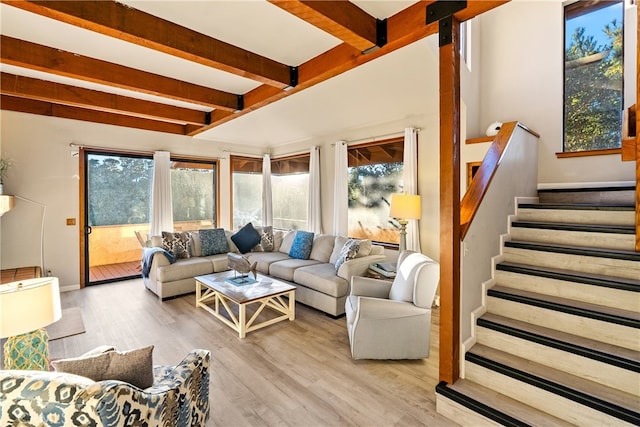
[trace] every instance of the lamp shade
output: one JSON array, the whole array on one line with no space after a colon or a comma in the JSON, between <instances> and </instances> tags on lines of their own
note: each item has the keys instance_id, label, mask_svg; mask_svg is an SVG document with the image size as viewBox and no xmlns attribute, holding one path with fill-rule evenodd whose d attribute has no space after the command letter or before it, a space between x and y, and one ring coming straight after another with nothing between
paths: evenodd
<instances>
[{"instance_id":1,"label":"lamp shade","mask_svg":"<svg viewBox=\"0 0 640 427\"><path fill-rule=\"evenodd\" d=\"M53 323L61 318L61 308L58 277L45 277L18 281L0 285L0 338L14 336L33 331Z\"/></svg>"},{"instance_id":2,"label":"lamp shade","mask_svg":"<svg viewBox=\"0 0 640 427\"><path fill-rule=\"evenodd\" d=\"M389 216L393 218L404 219L419 219L421 215L421 197L418 195L413 195L396 193L391 195L390 208Z\"/></svg>"}]
</instances>

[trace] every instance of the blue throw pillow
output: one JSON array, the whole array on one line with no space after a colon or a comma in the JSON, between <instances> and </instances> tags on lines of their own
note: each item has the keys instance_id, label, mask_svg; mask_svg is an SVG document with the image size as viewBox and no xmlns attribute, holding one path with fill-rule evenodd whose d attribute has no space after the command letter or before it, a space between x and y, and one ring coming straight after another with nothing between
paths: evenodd
<instances>
[{"instance_id":1,"label":"blue throw pillow","mask_svg":"<svg viewBox=\"0 0 640 427\"><path fill-rule=\"evenodd\" d=\"M229 247L224 229L222 228L215 229L203 229L199 230L199 234L202 248L202 256L206 256L220 254L229 252Z\"/></svg>"},{"instance_id":2,"label":"blue throw pillow","mask_svg":"<svg viewBox=\"0 0 640 427\"><path fill-rule=\"evenodd\" d=\"M295 235L289 252L289 256L294 258L306 260L309 259L311 253L314 237L314 232L297 231Z\"/></svg>"},{"instance_id":3,"label":"blue throw pillow","mask_svg":"<svg viewBox=\"0 0 640 427\"><path fill-rule=\"evenodd\" d=\"M261 241L260 235L250 222L248 223L238 231L238 232L231 236L231 239L238 249L240 253L247 253Z\"/></svg>"}]
</instances>

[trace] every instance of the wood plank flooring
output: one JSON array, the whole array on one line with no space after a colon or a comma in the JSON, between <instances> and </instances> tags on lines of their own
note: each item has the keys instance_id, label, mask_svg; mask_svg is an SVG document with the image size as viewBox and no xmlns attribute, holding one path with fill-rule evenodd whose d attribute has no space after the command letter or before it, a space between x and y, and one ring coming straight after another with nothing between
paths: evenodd
<instances>
[{"instance_id":1,"label":"wood plank flooring","mask_svg":"<svg viewBox=\"0 0 640 427\"><path fill-rule=\"evenodd\" d=\"M74 357L99 345L111 344L121 351L154 344L154 364L176 364L192 348L204 348L211 351L210 418L207 426L416 426L420 425L450 426L455 424L436 413L434 389L438 378L438 313L436 309L432 321L431 358L415 361L355 361L351 359L344 317L336 320L304 305L296 304L296 321L281 322L249 334L241 341L236 333L202 309L196 309L194 293L163 302L143 287L141 279L94 286L62 294L62 308L81 306L86 333L49 342L51 358Z\"/></svg>"}]
</instances>

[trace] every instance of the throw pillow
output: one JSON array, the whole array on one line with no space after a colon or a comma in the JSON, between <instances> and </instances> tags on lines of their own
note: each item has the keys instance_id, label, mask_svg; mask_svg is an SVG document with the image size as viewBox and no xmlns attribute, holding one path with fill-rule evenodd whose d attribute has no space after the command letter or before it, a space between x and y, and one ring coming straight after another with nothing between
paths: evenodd
<instances>
[{"instance_id":1,"label":"throw pillow","mask_svg":"<svg viewBox=\"0 0 640 427\"><path fill-rule=\"evenodd\" d=\"M80 375L91 379L95 381L112 380L118 380L126 382L135 386L141 389L145 389L152 386L154 381L152 357L153 346L149 346L144 348L123 352L111 351L87 357L82 357L70 359L63 359L51 362L56 371Z\"/></svg>"},{"instance_id":2,"label":"throw pillow","mask_svg":"<svg viewBox=\"0 0 640 427\"><path fill-rule=\"evenodd\" d=\"M229 246L227 242L225 231L222 227L215 229L203 229L199 230L200 239L202 248L202 256L206 256L220 254L229 252Z\"/></svg>"},{"instance_id":3,"label":"throw pillow","mask_svg":"<svg viewBox=\"0 0 640 427\"><path fill-rule=\"evenodd\" d=\"M295 235L289 252L289 256L293 258L305 260L309 259L313 245L314 233L305 231L297 231Z\"/></svg>"},{"instance_id":4,"label":"throw pillow","mask_svg":"<svg viewBox=\"0 0 640 427\"><path fill-rule=\"evenodd\" d=\"M357 258L363 257L367 256L371 254L372 247L372 243L371 240L367 239L361 239L363 240L359 240L359 249L357 254Z\"/></svg>"},{"instance_id":5,"label":"throw pillow","mask_svg":"<svg viewBox=\"0 0 640 427\"><path fill-rule=\"evenodd\" d=\"M202 256L202 247L200 237L200 235L198 231L192 231L194 232L189 232L191 249L191 255L194 257L198 257Z\"/></svg>"},{"instance_id":6,"label":"throw pillow","mask_svg":"<svg viewBox=\"0 0 640 427\"><path fill-rule=\"evenodd\" d=\"M273 251L274 247L274 241L273 226L264 226L262 227L255 227L261 238L259 243L251 251L258 252L269 252Z\"/></svg>"},{"instance_id":7,"label":"throw pillow","mask_svg":"<svg viewBox=\"0 0 640 427\"><path fill-rule=\"evenodd\" d=\"M279 252L287 254L289 254L296 232L295 230L291 230L284 233L283 237L282 235L282 240L279 247Z\"/></svg>"},{"instance_id":8,"label":"throw pillow","mask_svg":"<svg viewBox=\"0 0 640 427\"><path fill-rule=\"evenodd\" d=\"M163 248L174 255L176 259L187 258L191 258L191 252L189 243L190 239L188 233L180 233L168 232L162 231L162 242Z\"/></svg>"},{"instance_id":9,"label":"throw pillow","mask_svg":"<svg viewBox=\"0 0 640 427\"><path fill-rule=\"evenodd\" d=\"M255 229L252 224L253 223L248 223L232 236L231 235L231 239L237 247L240 253L244 254L248 252L259 243L261 239L259 233Z\"/></svg>"},{"instance_id":10,"label":"throw pillow","mask_svg":"<svg viewBox=\"0 0 640 427\"><path fill-rule=\"evenodd\" d=\"M341 265L345 262L352 259L356 258L359 249L360 243L358 240L350 239L344 244L337 259L335 265L335 270L338 271Z\"/></svg>"}]
</instances>

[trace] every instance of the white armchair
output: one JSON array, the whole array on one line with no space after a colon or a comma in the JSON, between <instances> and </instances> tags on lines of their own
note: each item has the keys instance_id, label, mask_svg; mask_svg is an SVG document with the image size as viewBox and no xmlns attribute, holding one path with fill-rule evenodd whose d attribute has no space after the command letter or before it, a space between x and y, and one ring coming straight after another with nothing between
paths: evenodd
<instances>
[{"instance_id":1,"label":"white armchair","mask_svg":"<svg viewBox=\"0 0 640 427\"><path fill-rule=\"evenodd\" d=\"M352 356L355 359L417 359L429 357L431 317L431 308L439 281L439 264L422 254L411 251L404 251L399 255L397 273L393 282L357 276L352 277L350 294L345 304L347 326Z\"/></svg>"}]
</instances>

